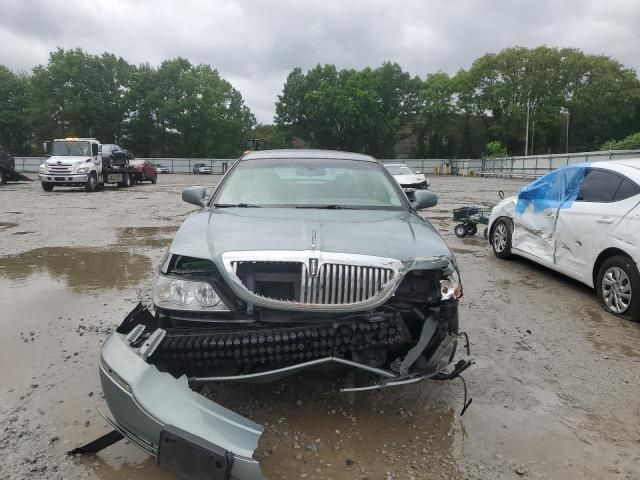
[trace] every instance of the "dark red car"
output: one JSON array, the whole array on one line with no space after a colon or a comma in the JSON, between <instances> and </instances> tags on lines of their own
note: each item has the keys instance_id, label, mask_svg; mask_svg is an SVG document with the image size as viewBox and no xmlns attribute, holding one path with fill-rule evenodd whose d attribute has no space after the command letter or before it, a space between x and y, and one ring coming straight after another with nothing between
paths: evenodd
<instances>
[{"instance_id":1,"label":"dark red car","mask_svg":"<svg viewBox=\"0 0 640 480\"><path fill-rule=\"evenodd\" d=\"M146 160L139 159L129 160L129 164L134 167L135 172L134 175L134 182L140 183L143 181L151 181L154 185L157 181L157 170L154 164Z\"/></svg>"}]
</instances>

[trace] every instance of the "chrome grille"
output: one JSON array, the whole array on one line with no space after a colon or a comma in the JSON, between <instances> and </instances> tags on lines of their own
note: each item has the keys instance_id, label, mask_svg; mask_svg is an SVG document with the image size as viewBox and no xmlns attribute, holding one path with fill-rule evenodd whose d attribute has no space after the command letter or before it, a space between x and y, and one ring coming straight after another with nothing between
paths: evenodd
<instances>
[{"instance_id":1,"label":"chrome grille","mask_svg":"<svg viewBox=\"0 0 640 480\"><path fill-rule=\"evenodd\" d=\"M46 172L50 174L68 174L72 173L73 169L73 165L62 164L60 165L48 165L47 168Z\"/></svg>"},{"instance_id":2,"label":"chrome grille","mask_svg":"<svg viewBox=\"0 0 640 480\"><path fill-rule=\"evenodd\" d=\"M345 305L356 304L370 300L378 296L395 277L394 269L375 266L355 265L336 263L321 263L315 276L310 275L308 264L301 262L279 261L252 261L246 262L234 260L229 263L233 274L237 275L239 264L246 263L269 265L298 265L300 269L300 280L295 290L299 292L299 303L307 305ZM243 280L239 279L243 286L254 294L260 295L253 290L253 283L246 284ZM274 301L291 303L295 302L281 300L276 298L262 297Z\"/></svg>"},{"instance_id":3,"label":"chrome grille","mask_svg":"<svg viewBox=\"0 0 640 480\"><path fill-rule=\"evenodd\" d=\"M318 275L314 277L310 275L306 264L302 264L300 303L321 305L342 304L352 304L361 302L371 299L380 293L384 287L394 276L393 270L379 267L375 267L329 263L325 263L319 266Z\"/></svg>"}]
</instances>

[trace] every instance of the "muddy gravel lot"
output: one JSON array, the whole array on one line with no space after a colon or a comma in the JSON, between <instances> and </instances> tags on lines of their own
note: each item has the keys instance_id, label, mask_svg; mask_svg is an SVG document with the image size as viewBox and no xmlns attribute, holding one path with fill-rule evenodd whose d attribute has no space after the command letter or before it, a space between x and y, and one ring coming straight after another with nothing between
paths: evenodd
<instances>
[{"instance_id":1,"label":"muddy gravel lot","mask_svg":"<svg viewBox=\"0 0 640 480\"><path fill-rule=\"evenodd\" d=\"M339 387L361 385L362 379L348 372L336 379L321 371L267 385L210 385L202 393L266 426L257 454L268 478L308 479L539 478L640 479L640 326L604 313L591 289L523 260L499 261L479 235L461 240L454 236L450 209L466 204L492 205L498 201L497 189L514 194L523 183L516 180L434 177L431 189L439 194L440 205L424 213L442 233L459 260L465 295L461 302L461 328L469 333L475 365L464 374L473 403L461 418L463 391L461 381L421 383L378 392L338 394ZM175 479L158 468L152 458L123 441L92 457L67 458L64 453L109 431L98 411L106 409L99 385L97 362L100 344L139 300L149 302L152 274L178 226L193 208L179 199L183 187L197 183L214 185L218 177L162 175L157 185L144 184L127 189L108 188L90 195L79 189L45 193L37 182L0 185L0 479Z\"/></svg>"}]
</instances>

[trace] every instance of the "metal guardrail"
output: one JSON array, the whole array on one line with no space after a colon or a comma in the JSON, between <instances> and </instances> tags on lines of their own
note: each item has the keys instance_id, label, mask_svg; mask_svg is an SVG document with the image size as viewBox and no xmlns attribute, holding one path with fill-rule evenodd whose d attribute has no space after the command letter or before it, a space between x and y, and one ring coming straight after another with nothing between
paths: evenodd
<instances>
[{"instance_id":1,"label":"metal guardrail","mask_svg":"<svg viewBox=\"0 0 640 480\"><path fill-rule=\"evenodd\" d=\"M211 167L213 174L221 174L234 163L238 159L221 159L199 158L144 158L140 157L135 160L147 160L153 163L157 166L165 166L173 173L186 174L193 173L193 167L197 164L204 164ZM49 157L14 157L15 163L15 169L20 172L24 172L37 173L40 165Z\"/></svg>"},{"instance_id":2,"label":"metal guardrail","mask_svg":"<svg viewBox=\"0 0 640 480\"><path fill-rule=\"evenodd\" d=\"M477 175L515 177L528 178L540 176L559 167L578 163L633 158L640 158L640 150L625 150L623 151L603 151L548 155L475 159L381 159L381 163L403 163L427 175ZM139 158L143 160L148 160L158 166L162 165L169 168L170 172L184 174L193 173L194 164L202 163L211 167L214 174L221 174L238 159L184 158ZM16 170L20 172L37 172L40 165L47 157L15 157Z\"/></svg>"},{"instance_id":3,"label":"metal guardrail","mask_svg":"<svg viewBox=\"0 0 640 480\"><path fill-rule=\"evenodd\" d=\"M627 159L640 159L640 150L622 150L618 151L602 151L547 155L494 158L487 158L480 160L481 164L475 173L479 175L529 178L541 176L560 167L582 163Z\"/></svg>"}]
</instances>

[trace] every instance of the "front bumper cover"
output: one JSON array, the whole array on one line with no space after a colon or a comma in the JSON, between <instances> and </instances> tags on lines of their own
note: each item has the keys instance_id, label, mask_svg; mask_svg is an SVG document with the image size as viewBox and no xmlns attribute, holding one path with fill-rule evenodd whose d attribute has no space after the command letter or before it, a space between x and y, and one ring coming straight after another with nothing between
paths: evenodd
<instances>
[{"instance_id":1,"label":"front bumper cover","mask_svg":"<svg viewBox=\"0 0 640 480\"><path fill-rule=\"evenodd\" d=\"M39 173L38 176L40 182L51 183L70 184L74 184L85 183L87 180L87 174L57 174L47 173L43 174Z\"/></svg>"},{"instance_id":2,"label":"front bumper cover","mask_svg":"<svg viewBox=\"0 0 640 480\"><path fill-rule=\"evenodd\" d=\"M263 427L207 399L191 390L186 377L177 379L166 373L161 373L153 366L146 363L130 346L125 335L114 333L107 340L102 349L100 368L101 383L106 402L113 416L112 425L133 443L153 456L158 456L161 436L170 428L185 431L218 447L234 456L229 479L250 480L263 478L258 462L251 457L257 446Z\"/></svg>"},{"instance_id":3,"label":"front bumper cover","mask_svg":"<svg viewBox=\"0 0 640 480\"><path fill-rule=\"evenodd\" d=\"M104 416L112 427L140 448L157 458L159 464L183 477L196 480L217 479L255 480L264 478L258 462L252 458L263 430L262 426L216 403L193 391L189 386L216 381L252 381L257 379L276 378L311 367L327 363L337 363L366 371L381 378L378 383L342 391L354 391L376 389L416 382L429 378L441 380L454 378L472 363L463 359L454 366L451 362L458 335L448 334L426 364L419 365L418 356L438 330L438 323L431 317L426 318L419 340L408 354L389 369L376 368L355 361L333 356L312 359L274 370L243 375L204 377L182 375L178 378L157 368L150 361L168 333L154 324L154 319L145 308L139 305L104 343L100 360L100 374L103 392L112 417Z\"/></svg>"}]
</instances>

